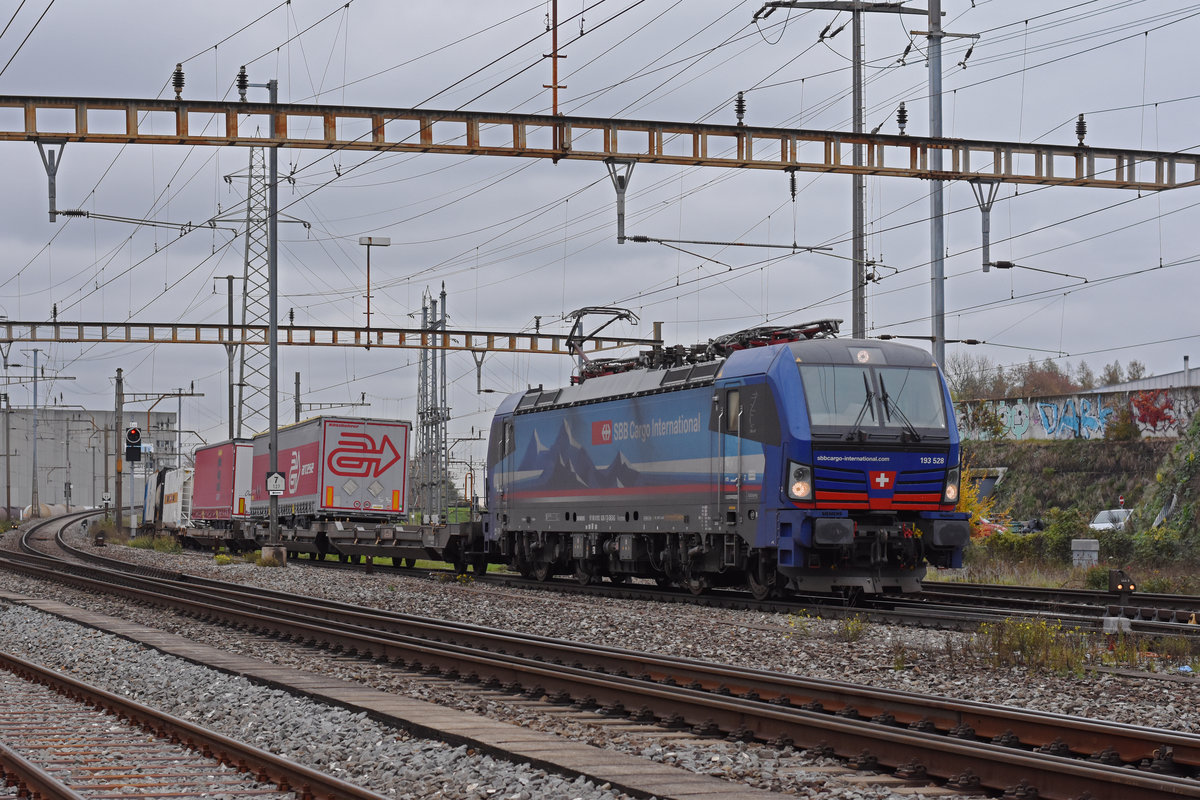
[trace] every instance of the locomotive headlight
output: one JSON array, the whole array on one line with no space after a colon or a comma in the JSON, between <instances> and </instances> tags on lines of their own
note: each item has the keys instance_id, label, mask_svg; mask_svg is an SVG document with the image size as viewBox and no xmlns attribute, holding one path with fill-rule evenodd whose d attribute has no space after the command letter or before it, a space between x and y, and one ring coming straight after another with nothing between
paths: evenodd
<instances>
[{"instance_id":1,"label":"locomotive headlight","mask_svg":"<svg viewBox=\"0 0 1200 800\"><path fill-rule=\"evenodd\" d=\"M795 462L788 462L788 468L787 491L788 497L794 500L811 500L813 496L812 472L811 467Z\"/></svg>"},{"instance_id":2,"label":"locomotive headlight","mask_svg":"<svg viewBox=\"0 0 1200 800\"><path fill-rule=\"evenodd\" d=\"M955 467L947 471L946 481L943 493L943 502L950 503L956 503L959 497L959 487L960 473L959 468Z\"/></svg>"}]
</instances>

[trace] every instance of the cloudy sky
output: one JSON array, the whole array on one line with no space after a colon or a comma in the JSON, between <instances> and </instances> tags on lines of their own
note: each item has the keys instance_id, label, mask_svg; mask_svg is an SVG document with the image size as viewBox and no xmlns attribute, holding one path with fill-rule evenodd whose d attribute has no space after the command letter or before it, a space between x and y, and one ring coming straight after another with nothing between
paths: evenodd
<instances>
[{"instance_id":1,"label":"cloudy sky","mask_svg":"<svg viewBox=\"0 0 1200 800\"><path fill-rule=\"evenodd\" d=\"M372 325L414 327L425 295L446 288L452 328L565 331L564 315L584 305L630 308L642 322L608 330L647 338L660 320L668 342L691 343L750 326L840 316L850 328L850 176L800 174L794 201L783 173L638 165L628 197L627 233L663 238L829 246L825 254L710 245L616 244L614 191L602 163L286 150L280 153L283 213L307 223L281 225L279 306L301 323L361 326L365 320L365 235L389 236L393 246L372 251ZM210 2L1 0L0 93L9 95L168 98L172 69L183 62L186 99L233 99L238 66L246 65L252 82L279 79L280 101L547 114L551 100L547 2L453 3L325 0ZM983 274L980 267L980 215L969 186L947 187L946 336L989 342L969 350L1002 365L1054 357L1063 367L1140 359L1152 374L1178 370L1200 337L1195 320L1199 188L1155 194L1080 188L1002 187L992 215L992 257L1028 268ZM1200 99L1195 86L1200 4L1173 0L943 0L945 30L981 38L946 40L944 60L944 132L953 137L1074 144L1076 115L1086 114L1089 145L1192 151ZM734 96L744 90L749 125L850 130L850 17L831 11L779 11L755 24L759 1L561 0L561 109L564 114L734 124ZM239 233L86 219L47 221L46 173L33 143L2 143L0 313L16 320L61 320L225 321L225 275L243 273ZM59 207L172 225L238 213L245 191L246 149L75 144L67 146L58 179ZM52 402L111 409L115 370L123 367L128 392L169 392L192 385L206 396L183 402L183 426L210 443L225 437L226 357L220 346L47 346L39 357L49 373L76 378L51 385ZM878 263L868 290L868 334L930 334L928 186L917 179L880 178L867 180L868 257ZM280 355L281 421L291 421L293 374L300 371L305 402L370 402L345 414L416 419L416 351L292 348ZM927 73L923 17L876 13L866 16L866 128L896 133L896 106L907 104L910 135L928 133ZM485 428L500 395L476 392L475 364L465 353L448 357L452 441ZM480 384L498 393L568 381L574 364L562 357L490 355ZM453 459L481 459L482 444L456 445ZM33 401L29 386L12 387L15 405ZM18 347L9 360L29 363Z\"/></svg>"}]
</instances>

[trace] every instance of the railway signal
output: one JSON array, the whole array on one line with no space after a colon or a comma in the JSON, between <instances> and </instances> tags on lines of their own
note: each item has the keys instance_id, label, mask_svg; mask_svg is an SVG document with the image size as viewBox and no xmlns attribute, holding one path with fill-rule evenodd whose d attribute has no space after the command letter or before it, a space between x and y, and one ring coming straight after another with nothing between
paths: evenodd
<instances>
[{"instance_id":1,"label":"railway signal","mask_svg":"<svg viewBox=\"0 0 1200 800\"><path fill-rule=\"evenodd\" d=\"M126 447L125 456L125 460L129 462L136 462L141 460L142 448L140 429L136 426L132 426L127 431L125 442Z\"/></svg>"}]
</instances>

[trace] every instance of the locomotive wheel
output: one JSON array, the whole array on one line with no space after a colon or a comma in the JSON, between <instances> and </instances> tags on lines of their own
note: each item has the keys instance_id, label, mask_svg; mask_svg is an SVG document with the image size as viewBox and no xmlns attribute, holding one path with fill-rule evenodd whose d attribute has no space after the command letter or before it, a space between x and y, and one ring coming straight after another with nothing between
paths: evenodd
<instances>
[{"instance_id":1,"label":"locomotive wheel","mask_svg":"<svg viewBox=\"0 0 1200 800\"><path fill-rule=\"evenodd\" d=\"M590 565L581 561L576 564L575 573L575 577L580 586L586 586L596 582L596 576L594 568Z\"/></svg>"},{"instance_id":2,"label":"locomotive wheel","mask_svg":"<svg viewBox=\"0 0 1200 800\"><path fill-rule=\"evenodd\" d=\"M628 579L627 575L623 573L613 573L609 575L610 581L614 584L620 585L626 583Z\"/></svg>"},{"instance_id":3,"label":"locomotive wheel","mask_svg":"<svg viewBox=\"0 0 1200 800\"><path fill-rule=\"evenodd\" d=\"M545 582L552 576L551 564L546 562L540 562L532 566L532 577L540 582Z\"/></svg>"},{"instance_id":4,"label":"locomotive wheel","mask_svg":"<svg viewBox=\"0 0 1200 800\"><path fill-rule=\"evenodd\" d=\"M666 576L659 576L654 578L655 584L660 588L667 588L673 585L672 579Z\"/></svg>"},{"instance_id":5,"label":"locomotive wheel","mask_svg":"<svg viewBox=\"0 0 1200 800\"><path fill-rule=\"evenodd\" d=\"M696 576L690 576L682 583L692 595L700 595L706 592L710 587L710 582L707 576L701 575Z\"/></svg>"},{"instance_id":6,"label":"locomotive wheel","mask_svg":"<svg viewBox=\"0 0 1200 800\"><path fill-rule=\"evenodd\" d=\"M747 564L747 585L754 599L758 601L766 600L776 594L777 573L772 566L768 575L761 574L766 571L760 567L760 562L756 559Z\"/></svg>"},{"instance_id":7,"label":"locomotive wheel","mask_svg":"<svg viewBox=\"0 0 1200 800\"><path fill-rule=\"evenodd\" d=\"M471 558L471 565L473 572L477 575L482 575L487 572L489 563L486 554L477 554Z\"/></svg>"}]
</instances>

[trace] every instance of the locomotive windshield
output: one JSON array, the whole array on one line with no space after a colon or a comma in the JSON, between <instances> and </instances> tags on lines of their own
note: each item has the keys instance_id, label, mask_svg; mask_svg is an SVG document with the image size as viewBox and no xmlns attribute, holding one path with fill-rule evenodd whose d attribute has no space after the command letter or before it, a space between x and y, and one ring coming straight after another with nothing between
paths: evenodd
<instances>
[{"instance_id":1,"label":"locomotive windshield","mask_svg":"<svg viewBox=\"0 0 1200 800\"><path fill-rule=\"evenodd\" d=\"M936 369L886 366L803 364L799 367L805 392L810 422L814 428L830 426L861 430L868 433L877 429L907 431L945 431L947 425L941 385Z\"/></svg>"}]
</instances>

